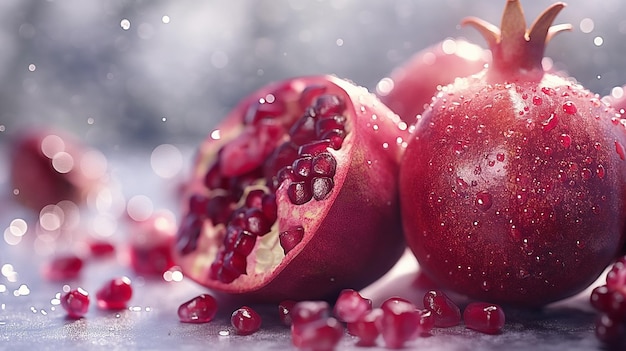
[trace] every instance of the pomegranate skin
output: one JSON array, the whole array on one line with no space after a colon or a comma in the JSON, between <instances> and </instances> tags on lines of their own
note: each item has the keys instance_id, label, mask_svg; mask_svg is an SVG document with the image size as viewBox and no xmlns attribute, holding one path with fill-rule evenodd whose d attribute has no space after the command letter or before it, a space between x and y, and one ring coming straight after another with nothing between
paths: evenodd
<instances>
[{"instance_id":1,"label":"pomegranate skin","mask_svg":"<svg viewBox=\"0 0 626 351\"><path fill-rule=\"evenodd\" d=\"M448 38L416 53L409 60L393 70L389 76L384 78L378 83L376 91L382 102L401 117L407 123L412 124L416 122L416 116L422 113L431 101L432 97L437 91L437 87L453 83L456 78L469 76L480 72L488 61L490 56L490 52L461 38Z\"/></svg>"},{"instance_id":2,"label":"pomegranate skin","mask_svg":"<svg viewBox=\"0 0 626 351\"><path fill-rule=\"evenodd\" d=\"M365 89L333 76L314 76L294 79L271 84L250 95L233 110L216 129L220 131L220 139L209 137L200 145L192 177L187 186L187 198L196 194L205 194L204 177L222 147L240 136L247 110L251 104L271 94L278 100L285 98L297 101L307 87L324 87L327 93L337 95L345 104L346 127L348 131L340 149L328 149L337 163L333 190L326 198L295 206L290 199L286 180L276 188L277 219L269 234L258 238L256 246L247 258L247 272L231 282L224 282L210 277L211 264L216 261L216 251L220 244L217 233L220 229L208 219L203 220L202 229L194 249L188 252L175 248L175 258L186 276L216 292L236 295L250 301L272 302L277 303L285 299L298 300L334 299L343 288L361 289L387 272L400 257L405 247L401 226L397 182L400 158L409 135L406 124ZM299 244L285 253L273 251L275 262L267 267L259 267L257 253L261 241L275 234L299 227L304 227L304 234ZM188 204L183 204L183 214L190 211ZM277 237L272 245L279 248Z\"/></svg>"}]
</instances>

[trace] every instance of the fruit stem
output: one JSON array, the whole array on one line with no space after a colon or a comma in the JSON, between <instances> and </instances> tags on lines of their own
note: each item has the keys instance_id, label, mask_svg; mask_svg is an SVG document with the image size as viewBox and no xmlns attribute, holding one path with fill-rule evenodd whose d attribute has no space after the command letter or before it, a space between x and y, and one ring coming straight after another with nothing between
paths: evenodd
<instances>
[{"instance_id":1,"label":"fruit stem","mask_svg":"<svg viewBox=\"0 0 626 351\"><path fill-rule=\"evenodd\" d=\"M544 72L542 64L546 45L556 33L573 29L570 24L552 25L557 15L566 5L561 2L554 3L540 14L528 30L523 10L519 0L508 0L502 16L500 28L479 18L473 17L468 17L462 20L461 25L469 25L477 29L486 40L492 54L492 63L487 72L487 80L491 83L501 83L522 80L538 81L542 79Z\"/></svg>"}]
</instances>

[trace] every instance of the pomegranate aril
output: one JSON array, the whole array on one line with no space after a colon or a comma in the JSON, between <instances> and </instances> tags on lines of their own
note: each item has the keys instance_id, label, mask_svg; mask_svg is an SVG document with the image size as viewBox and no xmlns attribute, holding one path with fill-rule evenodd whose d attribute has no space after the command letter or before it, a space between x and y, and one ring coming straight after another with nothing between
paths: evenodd
<instances>
[{"instance_id":1,"label":"pomegranate aril","mask_svg":"<svg viewBox=\"0 0 626 351\"><path fill-rule=\"evenodd\" d=\"M468 304L463 313L463 317L466 327L487 334L496 334L500 333L505 323L505 314L501 307L497 305L481 302L474 302L469 304Z\"/></svg>"},{"instance_id":2,"label":"pomegranate aril","mask_svg":"<svg viewBox=\"0 0 626 351\"><path fill-rule=\"evenodd\" d=\"M107 241L101 240L94 240L88 242L88 246L90 255L94 257L102 257L112 255L116 250L115 246L111 243Z\"/></svg>"},{"instance_id":3,"label":"pomegranate aril","mask_svg":"<svg viewBox=\"0 0 626 351\"><path fill-rule=\"evenodd\" d=\"M224 258L223 269L227 270L234 273L238 273L238 275L246 274L247 265L247 261L246 257L238 253L234 252L228 252Z\"/></svg>"},{"instance_id":4,"label":"pomegranate aril","mask_svg":"<svg viewBox=\"0 0 626 351\"><path fill-rule=\"evenodd\" d=\"M626 322L616 320L612 317L606 314L602 314L596 319L595 326L595 334L598 339L615 349L618 347L626 347Z\"/></svg>"},{"instance_id":5,"label":"pomegranate aril","mask_svg":"<svg viewBox=\"0 0 626 351\"><path fill-rule=\"evenodd\" d=\"M424 295L423 300L424 307L432 311L434 315L436 327L450 327L458 325L461 320L461 314L460 309L443 291L437 290L431 290Z\"/></svg>"},{"instance_id":6,"label":"pomegranate aril","mask_svg":"<svg viewBox=\"0 0 626 351\"><path fill-rule=\"evenodd\" d=\"M217 195L210 198L207 203L206 207L206 214L211 220L215 226L220 223L227 223L231 216L233 211L232 208L232 201L228 196Z\"/></svg>"},{"instance_id":7,"label":"pomegranate aril","mask_svg":"<svg viewBox=\"0 0 626 351\"><path fill-rule=\"evenodd\" d=\"M321 320L330 317L330 307L328 303L324 301L303 301L295 304L292 309L290 313L292 322L292 330L301 326L317 320Z\"/></svg>"},{"instance_id":8,"label":"pomegranate aril","mask_svg":"<svg viewBox=\"0 0 626 351\"><path fill-rule=\"evenodd\" d=\"M352 289L345 289L340 292L333 309L334 316L339 320L343 322L349 323L357 321L362 316L371 310L372 310L372 300L363 297L359 292Z\"/></svg>"},{"instance_id":9,"label":"pomegranate aril","mask_svg":"<svg viewBox=\"0 0 626 351\"><path fill-rule=\"evenodd\" d=\"M279 233L279 240L280 244L283 249L285 254L286 254L296 247L302 240L304 236L304 228L300 226L287 230Z\"/></svg>"},{"instance_id":10,"label":"pomegranate aril","mask_svg":"<svg viewBox=\"0 0 626 351\"><path fill-rule=\"evenodd\" d=\"M434 313L430 310L426 309L421 309L423 310L419 310L420 316L420 320L418 330L418 334L422 335L426 335L430 333L435 326L435 317Z\"/></svg>"},{"instance_id":11,"label":"pomegranate aril","mask_svg":"<svg viewBox=\"0 0 626 351\"><path fill-rule=\"evenodd\" d=\"M248 335L254 333L260 329L262 321L261 317L256 311L251 308L247 306L243 306L232 313L231 318L231 324L235 330L237 334L242 335Z\"/></svg>"},{"instance_id":12,"label":"pomegranate aril","mask_svg":"<svg viewBox=\"0 0 626 351\"><path fill-rule=\"evenodd\" d=\"M130 265L137 274L142 275L160 275L162 274L175 265L175 264L170 247L165 243L152 247L143 248L134 246L130 248Z\"/></svg>"},{"instance_id":13,"label":"pomegranate aril","mask_svg":"<svg viewBox=\"0 0 626 351\"><path fill-rule=\"evenodd\" d=\"M319 138L323 135L329 131L334 130L344 130L345 126L344 126L346 119L343 115L336 115L331 117L318 119L315 124L315 129L317 138Z\"/></svg>"},{"instance_id":14,"label":"pomegranate aril","mask_svg":"<svg viewBox=\"0 0 626 351\"><path fill-rule=\"evenodd\" d=\"M294 176L296 180L303 181L309 178L311 173L312 165L312 160L313 158L309 156L305 156L297 159L293 162L292 167Z\"/></svg>"},{"instance_id":15,"label":"pomegranate aril","mask_svg":"<svg viewBox=\"0 0 626 351\"><path fill-rule=\"evenodd\" d=\"M358 337L357 346L372 346L376 345L376 341L380 333L379 327L383 313L382 309L378 308L369 311L364 314L356 321L348 324L348 329L351 335Z\"/></svg>"},{"instance_id":16,"label":"pomegranate aril","mask_svg":"<svg viewBox=\"0 0 626 351\"><path fill-rule=\"evenodd\" d=\"M389 298L381 306L383 313L380 322L379 328L386 347L395 349L402 348L406 342L413 340L419 335L419 326L421 317L421 313L413 303L401 298Z\"/></svg>"},{"instance_id":17,"label":"pomegranate aril","mask_svg":"<svg viewBox=\"0 0 626 351\"><path fill-rule=\"evenodd\" d=\"M273 194L265 194L262 199L261 209L268 222L272 224L272 225L276 222L277 218L277 209L276 196Z\"/></svg>"},{"instance_id":18,"label":"pomegranate aril","mask_svg":"<svg viewBox=\"0 0 626 351\"><path fill-rule=\"evenodd\" d=\"M282 144L275 150L268 160L265 167L264 172L266 179L271 179L283 168L292 164L294 160L298 157L298 145L290 141L287 141Z\"/></svg>"},{"instance_id":19,"label":"pomegranate aril","mask_svg":"<svg viewBox=\"0 0 626 351\"><path fill-rule=\"evenodd\" d=\"M244 117L244 124L248 125L251 124L257 124L264 120L270 119L274 119L286 113L285 103L281 99L276 99L271 102L265 100L261 101L256 101L250 104L246 113Z\"/></svg>"},{"instance_id":20,"label":"pomegranate aril","mask_svg":"<svg viewBox=\"0 0 626 351\"><path fill-rule=\"evenodd\" d=\"M327 177L317 177L313 179L311 186L312 188L313 198L318 201L326 199L330 194L334 186L334 183L332 179Z\"/></svg>"},{"instance_id":21,"label":"pomegranate aril","mask_svg":"<svg viewBox=\"0 0 626 351\"><path fill-rule=\"evenodd\" d=\"M301 145L316 139L315 126L315 121L314 117L306 113L291 127L289 132L290 140L297 145Z\"/></svg>"},{"instance_id":22,"label":"pomegranate aril","mask_svg":"<svg viewBox=\"0 0 626 351\"><path fill-rule=\"evenodd\" d=\"M207 214L207 209L209 202L209 198L203 195L199 194L193 194L189 199L189 213L192 213L199 217L206 216Z\"/></svg>"},{"instance_id":23,"label":"pomegranate aril","mask_svg":"<svg viewBox=\"0 0 626 351\"><path fill-rule=\"evenodd\" d=\"M337 164L335 159L329 152L325 152L319 154L312 159L312 170L315 175L328 177L332 177L335 175L336 169Z\"/></svg>"},{"instance_id":24,"label":"pomegranate aril","mask_svg":"<svg viewBox=\"0 0 626 351\"><path fill-rule=\"evenodd\" d=\"M261 189L254 189L249 192L248 193L245 200L245 207L250 208L255 208L262 209L262 202L265 195L265 191Z\"/></svg>"},{"instance_id":25,"label":"pomegranate aril","mask_svg":"<svg viewBox=\"0 0 626 351\"><path fill-rule=\"evenodd\" d=\"M291 326L292 325L292 321L291 312L293 308L297 302L293 300L284 300L279 303L278 308L279 317L282 323L287 326Z\"/></svg>"},{"instance_id":26,"label":"pomegranate aril","mask_svg":"<svg viewBox=\"0 0 626 351\"><path fill-rule=\"evenodd\" d=\"M341 114L345 109L345 104L343 100L339 96L331 94L325 94L319 96L315 101L313 105L313 109L315 113L315 116L327 116Z\"/></svg>"},{"instance_id":27,"label":"pomegranate aril","mask_svg":"<svg viewBox=\"0 0 626 351\"><path fill-rule=\"evenodd\" d=\"M228 179L222 177L220 170L220 166L218 162L215 162L209 169L206 174L204 178L204 184L207 188L211 190L218 189L228 189Z\"/></svg>"},{"instance_id":28,"label":"pomegranate aril","mask_svg":"<svg viewBox=\"0 0 626 351\"><path fill-rule=\"evenodd\" d=\"M326 92L327 88L323 85L310 85L305 88L300 94L299 102L299 106L304 109L310 106L314 103L318 96L319 96Z\"/></svg>"},{"instance_id":29,"label":"pomegranate aril","mask_svg":"<svg viewBox=\"0 0 626 351\"><path fill-rule=\"evenodd\" d=\"M233 249L237 254L244 256L248 256L253 250L256 243L256 237L249 232L244 230L244 231L239 232L237 241L235 243Z\"/></svg>"},{"instance_id":30,"label":"pomegranate aril","mask_svg":"<svg viewBox=\"0 0 626 351\"><path fill-rule=\"evenodd\" d=\"M613 264L606 277L606 284L609 290L617 290L622 291L623 294L626 295L626 256L619 259Z\"/></svg>"},{"instance_id":31,"label":"pomegranate aril","mask_svg":"<svg viewBox=\"0 0 626 351\"><path fill-rule=\"evenodd\" d=\"M340 341L344 334L344 328L342 324L333 317L318 320L305 324L292 333L292 342L299 350L314 351L330 351L334 350Z\"/></svg>"},{"instance_id":32,"label":"pomegranate aril","mask_svg":"<svg viewBox=\"0 0 626 351\"><path fill-rule=\"evenodd\" d=\"M245 229L254 235L258 236L262 236L266 234L270 231L272 223L269 223L260 209L256 208L249 208L245 213Z\"/></svg>"},{"instance_id":33,"label":"pomegranate aril","mask_svg":"<svg viewBox=\"0 0 626 351\"><path fill-rule=\"evenodd\" d=\"M331 130L322 134L319 139L322 140L329 140L329 146L333 149L338 151L341 147L346 134L345 132L346 131L334 129L336 130Z\"/></svg>"},{"instance_id":34,"label":"pomegranate aril","mask_svg":"<svg viewBox=\"0 0 626 351\"><path fill-rule=\"evenodd\" d=\"M218 154L220 166L220 175L227 177L237 177L242 176L261 168L266 160L273 152L277 145L282 139L284 132L282 126L269 124L261 124L254 126L246 126L238 136L222 147Z\"/></svg>"},{"instance_id":35,"label":"pomegranate aril","mask_svg":"<svg viewBox=\"0 0 626 351\"><path fill-rule=\"evenodd\" d=\"M83 266L83 260L77 256L72 254L54 257L49 261L44 264L42 273L45 278L52 281L61 281L74 279L79 276Z\"/></svg>"},{"instance_id":36,"label":"pomegranate aril","mask_svg":"<svg viewBox=\"0 0 626 351\"><path fill-rule=\"evenodd\" d=\"M195 215L190 213L184 217L176 237L176 249L180 254L185 255L190 253L196 250L197 246L197 242L200 236L202 230L203 224L202 219Z\"/></svg>"},{"instance_id":37,"label":"pomegranate aril","mask_svg":"<svg viewBox=\"0 0 626 351\"><path fill-rule=\"evenodd\" d=\"M116 278L109 281L97 291L96 296L98 307L102 309L114 310L127 308L126 307L132 296L132 288L130 279L126 276L122 277Z\"/></svg>"},{"instance_id":38,"label":"pomegranate aril","mask_svg":"<svg viewBox=\"0 0 626 351\"><path fill-rule=\"evenodd\" d=\"M206 323L212 321L216 314L218 309L217 302L213 296L206 294L202 294L180 305L177 312L181 322L188 323Z\"/></svg>"},{"instance_id":39,"label":"pomegranate aril","mask_svg":"<svg viewBox=\"0 0 626 351\"><path fill-rule=\"evenodd\" d=\"M291 202L296 205L300 205L304 204L308 202L313 198L313 194L310 189L307 182L292 182L288 187L287 194Z\"/></svg>"},{"instance_id":40,"label":"pomegranate aril","mask_svg":"<svg viewBox=\"0 0 626 351\"><path fill-rule=\"evenodd\" d=\"M69 318L80 318L84 316L88 311L90 300L89 296L87 292L81 288L76 288L78 289L73 289L66 293L61 296L60 300L60 304L65 311L66 311Z\"/></svg>"},{"instance_id":41,"label":"pomegranate aril","mask_svg":"<svg viewBox=\"0 0 626 351\"><path fill-rule=\"evenodd\" d=\"M303 145L299 147L298 152L300 156L310 155L311 156L315 156L327 151L330 146L330 139L323 139L321 140L317 140Z\"/></svg>"}]
</instances>

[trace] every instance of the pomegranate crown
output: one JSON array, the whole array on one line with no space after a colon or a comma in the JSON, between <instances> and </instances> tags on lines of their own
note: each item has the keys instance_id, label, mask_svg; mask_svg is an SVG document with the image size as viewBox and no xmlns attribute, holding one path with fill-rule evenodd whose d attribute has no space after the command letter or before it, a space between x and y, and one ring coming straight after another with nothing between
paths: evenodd
<instances>
[{"instance_id":1,"label":"pomegranate crown","mask_svg":"<svg viewBox=\"0 0 626 351\"><path fill-rule=\"evenodd\" d=\"M554 3L540 14L532 25L527 29L523 10L519 0L507 0L501 21L501 28L476 17L467 17L462 20L461 25L469 25L477 29L486 40L492 53L492 63L487 72L487 80L494 83L499 82L521 80L541 80L544 73L541 62L543 58L546 45L554 35L560 32L573 29L570 24L552 25L558 13L567 5L561 2Z\"/></svg>"}]
</instances>

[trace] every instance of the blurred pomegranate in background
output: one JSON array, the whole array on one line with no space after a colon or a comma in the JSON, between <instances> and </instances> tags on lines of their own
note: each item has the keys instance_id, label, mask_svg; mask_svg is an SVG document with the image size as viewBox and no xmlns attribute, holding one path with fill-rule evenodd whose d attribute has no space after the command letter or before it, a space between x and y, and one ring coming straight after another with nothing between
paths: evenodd
<instances>
[{"instance_id":1,"label":"blurred pomegranate in background","mask_svg":"<svg viewBox=\"0 0 626 351\"><path fill-rule=\"evenodd\" d=\"M9 158L11 190L16 201L28 208L37 212L47 205L54 204L64 200L71 201L78 205L84 202L89 191L95 188L103 182L108 162L102 153L83 144L76 138L63 131L47 129L25 131L16 135L11 145Z\"/></svg>"}]
</instances>

